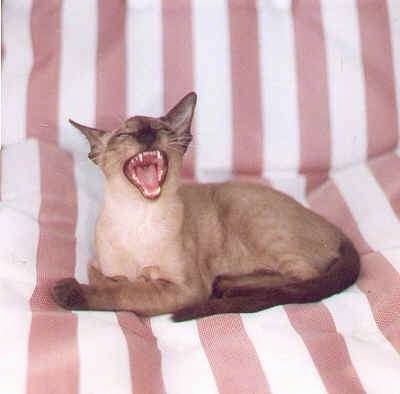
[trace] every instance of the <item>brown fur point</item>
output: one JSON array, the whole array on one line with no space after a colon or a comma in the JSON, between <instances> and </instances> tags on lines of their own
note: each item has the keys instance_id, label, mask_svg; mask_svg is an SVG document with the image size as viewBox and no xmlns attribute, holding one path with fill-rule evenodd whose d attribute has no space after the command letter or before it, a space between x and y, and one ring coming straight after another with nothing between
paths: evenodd
<instances>
[{"instance_id":1,"label":"brown fur point","mask_svg":"<svg viewBox=\"0 0 400 394\"><path fill-rule=\"evenodd\" d=\"M73 278L68 278L58 281L52 290L52 296L56 303L62 306L67 309L88 309L87 301L82 288L80 284Z\"/></svg>"},{"instance_id":2,"label":"brown fur point","mask_svg":"<svg viewBox=\"0 0 400 394\"><path fill-rule=\"evenodd\" d=\"M234 313L255 312L275 306L284 304L316 302L335 294L343 290L353 284L356 280L359 274L360 268L360 261L358 253L352 243L348 240L345 240L340 243L339 252L340 256L334 259L329 265L327 270L321 277L290 283L274 288L239 288L235 291L229 292L229 295L221 298L215 298L222 295L217 291L219 278L218 276L213 284L213 297L205 304L184 308L176 312L173 316L174 321L183 321L199 317L222 313Z\"/></svg>"}]
</instances>

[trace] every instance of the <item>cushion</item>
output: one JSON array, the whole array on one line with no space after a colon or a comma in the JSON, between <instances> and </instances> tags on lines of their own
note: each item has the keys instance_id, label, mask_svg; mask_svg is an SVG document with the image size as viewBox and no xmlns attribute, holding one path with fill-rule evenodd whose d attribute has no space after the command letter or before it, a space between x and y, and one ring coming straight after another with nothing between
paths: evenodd
<instances>
[{"instance_id":1,"label":"cushion","mask_svg":"<svg viewBox=\"0 0 400 394\"><path fill-rule=\"evenodd\" d=\"M276 1L236 0L142 0L138 1L10 0L3 1L3 74L0 232L1 330L0 393L300 393L398 393L400 370L400 163L399 151L400 95L400 8L396 0L345 1L311 0ZM53 303L48 290L55 281L69 275L87 283L87 265L93 253L93 229L102 199L103 179L97 168L87 158L88 145L81 135L68 124L68 118L109 131L134 114L161 116L191 89L200 95L193 127L194 140L185 158L184 177L202 181L219 181L236 178L263 179L276 188L287 193L340 227L354 242L361 256L361 273L357 283L341 293L317 303L280 306L252 314L227 314L174 324L168 315L145 319L129 313L64 311Z\"/></svg>"}]
</instances>

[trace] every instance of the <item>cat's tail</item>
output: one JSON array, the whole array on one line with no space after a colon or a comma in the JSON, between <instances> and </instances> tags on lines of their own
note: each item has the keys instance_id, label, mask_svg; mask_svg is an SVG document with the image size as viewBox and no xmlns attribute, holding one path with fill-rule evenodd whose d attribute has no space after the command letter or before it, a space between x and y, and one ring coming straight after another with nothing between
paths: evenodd
<instances>
[{"instance_id":1,"label":"cat's tail","mask_svg":"<svg viewBox=\"0 0 400 394\"><path fill-rule=\"evenodd\" d=\"M349 240L345 240L340 244L339 253L339 257L335 258L328 267L325 273L316 278L294 282L270 288L263 287L257 288L244 288L233 294L219 298L212 297L205 303L186 307L174 313L172 317L174 321L183 321L215 314L228 313L236 313L255 312L275 306L285 304L315 302L344 290L356 281L360 270L360 263L359 256L354 246Z\"/></svg>"}]
</instances>

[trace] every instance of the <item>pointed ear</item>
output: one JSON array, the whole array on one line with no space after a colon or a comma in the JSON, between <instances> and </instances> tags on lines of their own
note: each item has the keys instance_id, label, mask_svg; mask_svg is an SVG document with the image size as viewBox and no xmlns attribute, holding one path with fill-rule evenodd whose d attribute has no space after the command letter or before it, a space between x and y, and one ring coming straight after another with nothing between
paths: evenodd
<instances>
[{"instance_id":1,"label":"pointed ear","mask_svg":"<svg viewBox=\"0 0 400 394\"><path fill-rule=\"evenodd\" d=\"M92 151L97 148L103 147L104 145L103 141L106 133L105 131L94 128L91 128L87 126L85 126L76 122L71 119L69 119L70 124L77 128L86 137L90 144Z\"/></svg>"},{"instance_id":2,"label":"pointed ear","mask_svg":"<svg viewBox=\"0 0 400 394\"><path fill-rule=\"evenodd\" d=\"M171 128L179 134L187 133L190 134L190 128L192 120L197 99L196 93L190 92L181 99L162 119L165 120L171 125Z\"/></svg>"}]
</instances>

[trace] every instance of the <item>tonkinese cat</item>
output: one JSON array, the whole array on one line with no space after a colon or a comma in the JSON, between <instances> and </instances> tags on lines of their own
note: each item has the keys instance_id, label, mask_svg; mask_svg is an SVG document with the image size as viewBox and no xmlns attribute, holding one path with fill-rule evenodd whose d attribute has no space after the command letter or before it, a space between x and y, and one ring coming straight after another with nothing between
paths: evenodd
<instances>
[{"instance_id":1,"label":"tonkinese cat","mask_svg":"<svg viewBox=\"0 0 400 394\"><path fill-rule=\"evenodd\" d=\"M196 93L189 93L164 116L158 118L138 116L127 119L119 129L109 132L84 126L71 121L87 138L91 147L89 158L101 168L105 178L105 193L103 206L97 221L95 241L95 263L89 267L90 285L80 284L73 278L62 279L51 289L55 302L68 309L131 311L144 316L172 313L174 320L179 321L220 313L257 311L281 304L314 302L339 292L352 284L359 274L359 257L351 241L338 229L291 198L266 186L249 183L230 182L219 184L181 184L180 177L183 156L192 138L190 128L196 101Z\"/></svg>"}]
</instances>

